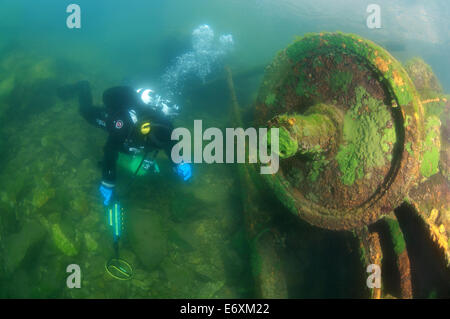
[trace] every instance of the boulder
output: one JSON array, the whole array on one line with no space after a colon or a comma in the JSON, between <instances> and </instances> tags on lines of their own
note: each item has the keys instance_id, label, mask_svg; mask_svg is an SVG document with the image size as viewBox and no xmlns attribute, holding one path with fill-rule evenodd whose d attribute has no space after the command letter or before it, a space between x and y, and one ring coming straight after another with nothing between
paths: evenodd
<instances>
[{"instance_id":1,"label":"boulder","mask_svg":"<svg viewBox=\"0 0 450 319\"><path fill-rule=\"evenodd\" d=\"M128 216L128 225L124 226L129 237L131 246L140 261L146 268L146 270L152 270L158 266L167 254L167 233L163 228L163 224L160 216L155 211L136 211Z\"/></svg>"},{"instance_id":2,"label":"boulder","mask_svg":"<svg viewBox=\"0 0 450 319\"><path fill-rule=\"evenodd\" d=\"M56 223L51 226L52 236L53 241L57 249L65 255L70 257L75 256L79 253L79 240L77 240L76 235L74 231L70 231L69 227L63 224Z\"/></svg>"},{"instance_id":3,"label":"boulder","mask_svg":"<svg viewBox=\"0 0 450 319\"><path fill-rule=\"evenodd\" d=\"M41 225L38 221L32 220L26 222L22 228L19 232L8 236L5 240L3 244L4 250L4 260L6 273L9 274L13 273L21 264L24 259L29 252L45 237L46 231L45 227Z\"/></svg>"}]
</instances>

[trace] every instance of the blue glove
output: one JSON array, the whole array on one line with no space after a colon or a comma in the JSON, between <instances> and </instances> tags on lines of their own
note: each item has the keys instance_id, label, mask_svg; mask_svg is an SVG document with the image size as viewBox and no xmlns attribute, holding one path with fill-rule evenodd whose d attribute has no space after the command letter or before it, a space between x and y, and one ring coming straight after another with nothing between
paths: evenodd
<instances>
[{"instance_id":1,"label":"blue glove","mask_svg":"<svg viewBox=\"0 0 450 319\"><path fill-rule=\"evenodd\" d=\"M174 169L176 174L180 177L185 181L189 180L192 176L192 168L191 164L187 163L178 163Z\"/></svg>"},{"instance_id":2,"label":"blue glove","mask_svg":"<svg viewBox=\"0 0 450 319\"><path fill-rule=\"evenodd\" d=\"M114 186L105 185L102 181L102 183L99 188L99 190L103 198L103 203L105 206L109 205L110 202L113 194Z\"/></svg>"}]
</instances>

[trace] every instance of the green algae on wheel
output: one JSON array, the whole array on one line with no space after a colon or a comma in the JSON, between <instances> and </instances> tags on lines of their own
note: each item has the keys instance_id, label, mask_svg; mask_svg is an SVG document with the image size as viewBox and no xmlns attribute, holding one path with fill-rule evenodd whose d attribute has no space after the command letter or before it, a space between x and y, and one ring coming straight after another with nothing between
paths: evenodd
<instances>
[{"instance_id":1,"label":"green algae on wheel","mask_svg":"<svg viewBox=\"0 0 450 319\"><path fill-rule=\"evenodd\" d=\"M423 132L423 111L414 85L400 63L381 47L370 41L353 34L333 33L307 34L298 39L284 50L280 51L266 71L256 104L256 115L258 126L280 127L280 168L277 174L265 176L270 186L285 205L294 213L316 226L331 229L354 229L374 222L401 204L407 191L417 179L419 171L419 157Z\"/></svg>"}]
</instances>

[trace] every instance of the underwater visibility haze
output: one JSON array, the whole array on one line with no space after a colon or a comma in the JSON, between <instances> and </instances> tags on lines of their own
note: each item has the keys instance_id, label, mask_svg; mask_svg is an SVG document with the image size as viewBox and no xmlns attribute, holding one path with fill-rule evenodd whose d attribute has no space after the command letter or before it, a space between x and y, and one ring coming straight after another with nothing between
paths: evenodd
<instances>
[{"instance_id":1,"label":"underwater visibility haze","mask_svg":"<svg viewBox=\"0 0 450 319\"><path fill-rule=\"evenodd\" d=\"M345 0L247 0L57 1L1 0L0 11L0 298L450 298L450 115L450 3L445 0L422 1L414 0L385 1ZM175 161L171 152L175 143L170 137L175 128L186 129L195 145L198 120L204 129L215 128L225 136L226 128L278 128L278 144L267 138L280 168L271 174L260 174L261 163L251 163L247 146L246 163L227 163L216 154L229 151L224 142L214 150L216 161ZM200 137L200 153L213 139L204 137Z\"/></svg>"}]
</instances>

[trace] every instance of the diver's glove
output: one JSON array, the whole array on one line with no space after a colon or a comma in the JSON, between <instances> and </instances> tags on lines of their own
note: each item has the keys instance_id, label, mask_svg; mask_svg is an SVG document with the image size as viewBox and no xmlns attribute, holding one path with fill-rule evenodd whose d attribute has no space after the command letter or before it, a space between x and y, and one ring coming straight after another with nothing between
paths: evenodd
<instances>
[{"instance_id":1,"label":"diver's glove","mask_svg":"<svg viewBox=\"0 0 450 319\"><path fill-rule=\"evenodd\" d=\"M182 162L183 163L176 164L176 166L174 168L175 173L185 181L189 180L192 176L192 167L190 163L186 163Z\"/></svg>"},{"instance_id":2,"label":"diver's glove","mask_svg":"<svg viewBox=\"0 0 450 319\"><path fill-rule=\"evenodd\" d=\"M109 205L113 196L114 189L115 185L104 182L102 182L99 188L99 190L103 198L103 203L105 206Z\"/></svg>"}]
</instances>

